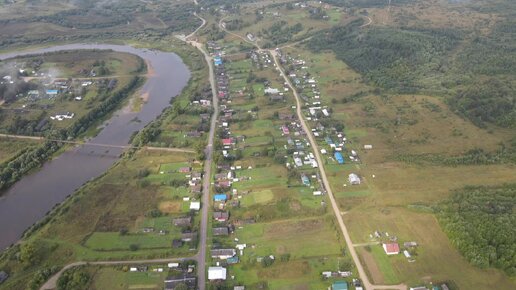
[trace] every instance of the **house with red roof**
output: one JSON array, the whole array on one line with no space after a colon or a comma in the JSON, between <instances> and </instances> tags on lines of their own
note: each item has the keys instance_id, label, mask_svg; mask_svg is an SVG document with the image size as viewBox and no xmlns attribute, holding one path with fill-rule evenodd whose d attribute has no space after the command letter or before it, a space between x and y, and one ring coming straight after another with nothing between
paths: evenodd
<instances>
[{"instance_id":1,"label":"house with red roof","mask_svg":"<svg viewBox=\"0 0 516 290\"><path fill-rule=\"evenodd\" d=\"M387 255L396 255L400 253L400 249L398 243L384 243L383 246L383 248Z\"/></svg>"}]
</instances>

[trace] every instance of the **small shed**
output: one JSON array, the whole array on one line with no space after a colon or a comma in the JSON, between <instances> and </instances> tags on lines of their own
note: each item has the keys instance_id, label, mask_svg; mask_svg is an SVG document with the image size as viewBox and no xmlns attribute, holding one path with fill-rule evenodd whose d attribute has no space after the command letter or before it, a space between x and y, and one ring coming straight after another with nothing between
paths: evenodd
<instances>
[{"instance_id":1,"label":"small shed","mask_svg":"<svg viewBox=\"0 0 516 290\"><path fill-rule=\"evenodd\" d=\"M349 174L348 179L350 184L353 185L360 185L361 181L358 175L354 173L350 173L352 174Z\"/></svg>"},{"instance_id":2,"label":"small shed","mask_svg":"<svg viewBox=\"0 0 516 290\"><path fill-rule=\"evenodd\" d=\"M199 211L200 209L200 202L196 201L192 201L190 204L190 210L192 210Z\"/></svg>"}]
</instances>

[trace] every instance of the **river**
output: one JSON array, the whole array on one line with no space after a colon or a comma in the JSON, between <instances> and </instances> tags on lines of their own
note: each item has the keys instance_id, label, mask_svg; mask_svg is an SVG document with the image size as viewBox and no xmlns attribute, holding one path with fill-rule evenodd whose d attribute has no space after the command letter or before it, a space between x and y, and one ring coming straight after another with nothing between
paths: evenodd
<instances>
[{"instance_id":1,"label":"river","mask_svg":"<svg viewBox=\"0 0 516 290\"><path fill-rule=\"evenodd\" d=\"M4 249L18 240L26 229L43 218L46 213L89 180L99 176L117 161L123 149L94 146L86 144L68 150L56 158L47 162L37 171L24 177L10 188L0 199L0 249ZM134 54L146 60L150 74L141 89L142 94L148 93L148 99L139 112L132 112L126 107L115 112L98 135L90 140L91 143L114 145L127 145L133 132L140 130L147 124L158 117L163 110L170 105L170 100L179 94L186 85L190 77L190 72L187 67L177 55L172 53L149 50L120 45L94 44L71 44L20 52L0 54L0 60L31 54L38 54L65 50L88 49L107 49Z\"/></svg>"}]
</instances>

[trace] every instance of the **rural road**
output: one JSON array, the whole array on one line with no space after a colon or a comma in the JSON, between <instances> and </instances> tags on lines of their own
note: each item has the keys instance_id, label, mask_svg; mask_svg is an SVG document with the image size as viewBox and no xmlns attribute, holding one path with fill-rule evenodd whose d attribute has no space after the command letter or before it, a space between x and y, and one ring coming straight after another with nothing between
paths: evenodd
<instances>
[{"instance_id":1,"label":"rural road","mask_svg":"<svg viewBox=\"0 0 516 290\"><path fill-rule=\"evenodd\" d=\"M365 289L369 290L378 289L393 289L406 290L406 286L402 284L398 285L374 285L370 282L365 270L361 263L351 240L349 233L341 215L325 171L323 162L319 152L318 145L313 136L310 129L306 123L302 111L302 104L296 89L292 84L290 80L286 75L278 60L277 53L273 50L269 50L277 67L285 81L292 91L296 100L296 110L298 118L304 130L312 148L318 164L324 186L326 190L332 206L334 213L346 242L347 247L357 268L361 280Z\"/></svg>"},{"instance_id":2,"label":"rural road","mask_svg":"<svg viewBox=\"0 0 516 290\"><path fill-rule=\"evenodd\" d=\"M218 99L216 91L215 79L212 59L204 49L202 44L195 41L189 41L189 43L196 47L204 56L209 68L209 79L211 87L214 111L212 115L208 140L208 142L205 152L203 184L203 189L201 213L202 217L201 219L200 236L198 259L198 285L200 290L204 290L206 286L206 259L208 216L208 210L210 202L210 192L211 178L212 160L214 143L214 139L216 128L217 119L219 114Z\"/></svg>"},{"instance_id":3,"label":"rural road","mask_svg":"<svg viewBox=\"0 0 516 290\"><path fill-rule=\"evenodd\" d=\"M211 118L210 129L208 139L208 143L205 152L203 183L203 190L201 206L201 221L200 232L199 251L197 255L198 259L198 266L197 270L198 278L198 289L202 290L206 290L206 255L207 249L208 217L210 201L210 193L212 161L216 126L219 113L218 99L217 94L214 71L212 59L206 50L204 49L203 44L196 41L188 41L188 38L190 37L206 24L206 20L195 13L193 14L202 20L202 25L186 38L187 42L195 47L203 54L209 70L209 78L212 94L212 102L214 110ZM197 1L194 1L196 5L198 5Z\"/></svg>"},{"instance_id":4,"label":"rural road","mask_svg":"<svg viewBox=\"0 0 516 290\"><path fill-rule=\"evenodd\" d=\"M99 265L103 266L122 265L126 265L152 264L163 263L178 262L182 262L190 260L198 260L197 254L196 256L184 258L174 258L152 259L137 260L121 261L93 261L89 262L81 261L72 263L65 266L58 272L52 276L49 280L40 287L40 290L46 290L55 289L57 286L57 282L59 278L63 272L74 267L85 265Z\"/></svg>"}]
</instances>

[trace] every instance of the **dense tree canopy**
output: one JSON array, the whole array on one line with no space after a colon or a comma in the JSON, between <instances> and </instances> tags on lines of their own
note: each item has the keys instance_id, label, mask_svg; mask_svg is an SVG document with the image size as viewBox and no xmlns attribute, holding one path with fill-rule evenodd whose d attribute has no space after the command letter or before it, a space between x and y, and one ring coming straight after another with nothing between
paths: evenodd
<instances>
[{"instance_id":1,"label":"dense tree canopy","mask_svg":"<svg viewBox=\"0 0 516 290\"><path fill-rule=\"evenodd\" d=\"M502 269L511 275L516 275L516 183L497 187L469 187L456 191L449 200L442 203L439 207L438 217L445 231L450 238L454 246L473 264L480 267L494 267Z\"/></svg>"}]
</instances>

